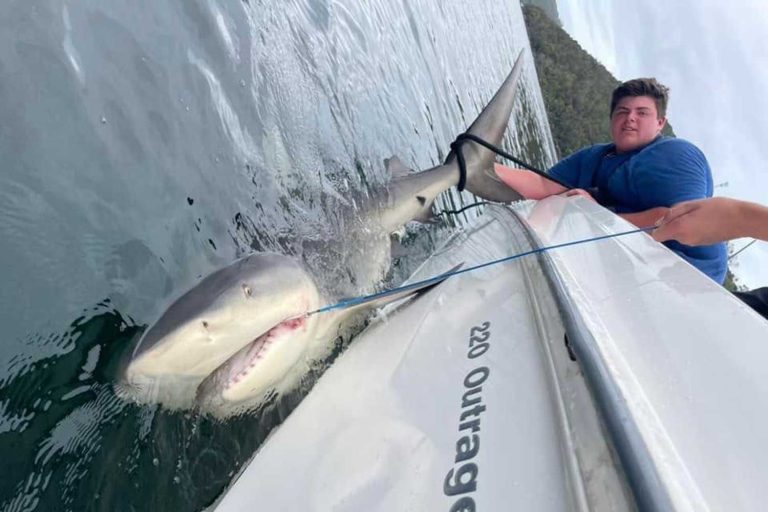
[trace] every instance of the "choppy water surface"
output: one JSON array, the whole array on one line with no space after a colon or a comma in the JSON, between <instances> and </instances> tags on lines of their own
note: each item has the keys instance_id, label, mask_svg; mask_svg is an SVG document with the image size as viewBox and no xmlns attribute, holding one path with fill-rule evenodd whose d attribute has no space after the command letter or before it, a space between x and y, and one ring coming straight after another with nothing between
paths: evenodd
<instances>
[{"instance_id":1,"label":"choppy water surface","mask_svg":"<svg viewBox=\"0 0 768 512\"><path fill-rule=\"evenodd\" d=\"M335 220L340 206L354 209L348 197L387 182L382 160L396 153L414 169L426 169L442 161L453 138L466 128L509 71L518 51L529 44L517 2L482 0L471 4L452 0L235 0L140 2L50 0L45 2L10 2L0 9L0 323L3 327L0 352L0 510L200 510L214 501L235 473L300 398L301 393L275 404L269 411L219 422L198 415L124 403L113 392L122 356L170 301L211 271L255 250L279 251L330 266L339 260L311 252L332 238L343 253L346 237ZM543 166L554 156L530 55L507 148ZM395 282L426 257L432 245L452 228L409 228L392 278ZM348 289L354 290L357 269L326 268L329 275L349 274ZM454 194L443 199L440 207L472 202L471 196Z\"/></svg>"}]
</instances>

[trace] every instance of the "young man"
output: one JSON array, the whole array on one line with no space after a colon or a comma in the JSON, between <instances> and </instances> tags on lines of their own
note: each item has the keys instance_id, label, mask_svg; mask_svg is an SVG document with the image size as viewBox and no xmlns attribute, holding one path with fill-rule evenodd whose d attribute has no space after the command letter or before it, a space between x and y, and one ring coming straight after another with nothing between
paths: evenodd
<instances>
[{"instance_id":1,"label":"young man","mask_svg":"<svg viewBox=\"0 0 768 512\"><path fill-rule=\"evenodd\" d=\"M580 190L567 192L588 195L639 227L651 226L666 213L668 207L683 201L712 197L713 188L711 171L705 157L697 147L685 140L660 136L666 122L665 116L669 90L652 78L631 80L622 84L613 92L610 113L612 143L595 145L584 148L569 156L550 169L549 173L558 180ZM665 245L719 283L723 283L727 265L726 247L723 243L694 247L670 240ZM565 187L529 171L513 169L496 164L496 172L503 181L526 198L539 199L566 191Z\"/></svg>"},{"instance_id":2,"label":"young man","mask_svg":"<svg viewBox=\"0 0 768 512\"><path fill-rule=\"evenodd\" d=\"M673 206L663 218L658 221L658 228L652 232L652 237L658 241L676 240L691 245L711 244L741 237L751 237L768 241L768 208L759 204L727 198L720 197L708 199L684 202ZM768 286L747 292L737 292L734 294L768 320Z\"/></svg>"}]
</instances>

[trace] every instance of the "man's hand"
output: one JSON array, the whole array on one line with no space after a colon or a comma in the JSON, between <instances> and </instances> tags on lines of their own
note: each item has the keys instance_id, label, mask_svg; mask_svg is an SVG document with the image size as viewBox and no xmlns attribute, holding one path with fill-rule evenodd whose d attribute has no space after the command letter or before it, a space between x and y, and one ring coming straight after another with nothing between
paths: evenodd
<instances>
[{"instance_id":1,"label":"man's hand","mask_svg":"<svg viewBox=\"0 0 768 512\"><path fill-rule=\"evenodd\" d=\"M626 220L637 227L643 229L648 228L658 223L668 212L670 208L664 207L656 207L641 212L618 214L618 216Z\"/></svg>"},{"instance_id":2,"label":"man's hand","mask_svg":"<svg viewBox=\"0 0 768 512\"><path fill-rule=\"evenodd\" d=\"M687 245L708 245L743 236L747 236L743 207L743 202L727 198L713 198L683 202L671 207L666 215L657 223L658 227L652 233L653 238L658 241L676 240Z\"/></svg>"}]
</instances>

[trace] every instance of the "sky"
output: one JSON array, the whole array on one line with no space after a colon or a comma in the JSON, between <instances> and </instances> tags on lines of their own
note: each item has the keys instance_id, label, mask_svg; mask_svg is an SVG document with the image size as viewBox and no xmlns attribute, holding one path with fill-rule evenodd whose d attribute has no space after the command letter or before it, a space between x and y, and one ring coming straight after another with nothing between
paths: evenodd
<instances>
[{"instance_id":1,"label":"sky","mask_svg":"<svg viewBox=\"0 0 768 512\"><path fill-rule=\"evenodd\" d=\"M712 168L716 194L768 204L768 0L661 0L647 2L632 0L558 0L559 13L565 29L581 46L596 58L619 80L653 76L670 88L669 120L677 136L691 141L702 149ZM734 260L733 271L742 283L750 287L768 286L768 242L757 242ZM733 241L737 250L748 243L749 238Z\"/></svg>"}]
</instances>

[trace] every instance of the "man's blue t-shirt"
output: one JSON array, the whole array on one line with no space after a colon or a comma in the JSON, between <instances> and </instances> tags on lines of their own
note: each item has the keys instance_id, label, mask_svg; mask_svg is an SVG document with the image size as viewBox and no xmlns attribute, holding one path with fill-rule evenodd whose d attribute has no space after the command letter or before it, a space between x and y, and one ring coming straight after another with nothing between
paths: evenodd
<instances>
[{"instance_id":1,"label":"man's blue t-shirt","mask_svg":"<svg viewBox=\"0 0 768 512\"><path fill-rule=\"evenodd\" d=\"M666 137L659 137L641 149L616 155L614 144L599 144L579 150L558 163L550 169L550 175L574 187L588 189L597 187L602 195L609 198L616 213L635 213L661 206L668 207L683 201L711 197L713 192L713 182L710 168L703 153L691 143L682 139ZM675 241L671 241L664 244L717 282L722 284L727 270L727 252L725 243L704 246L687 246Z\"/></svg>"}]
</instances>

